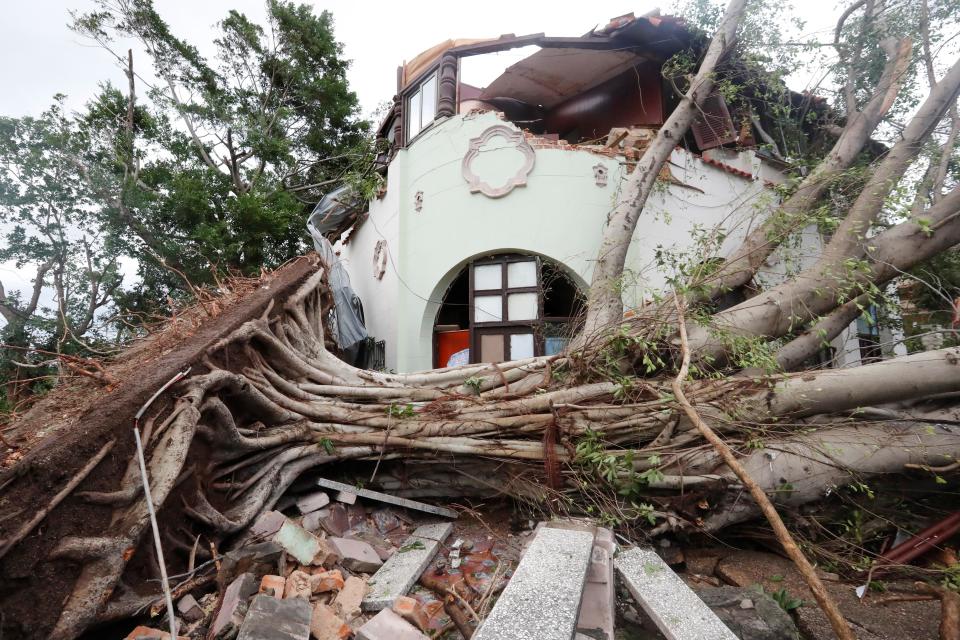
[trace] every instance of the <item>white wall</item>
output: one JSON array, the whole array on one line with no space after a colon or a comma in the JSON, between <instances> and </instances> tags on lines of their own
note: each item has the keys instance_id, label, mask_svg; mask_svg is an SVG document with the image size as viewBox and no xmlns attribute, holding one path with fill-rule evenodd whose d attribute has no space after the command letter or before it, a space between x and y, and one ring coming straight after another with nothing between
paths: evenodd
<instances>
[{"instance_id":1,"label":"white wall","mask_svg":"<svg viewBox=\"0 0 960 640\"><path fill-rule=\"evenodd\" d=\"M581 286L589 282L607 215L615 204L619 188L628 177L619 160L582 150L539 148L527 184L496 200L470 190L461 173L461 163L470 141L492 125L514 126L491 113L456 115L429 128L406 149L400 150L390 165L386 198L371 203L370 217L352 236L349 244L338 247L365 308L368 332L387 341L387 367L399 371L423 370L432 367L432 328L444 291L463 266L475 257L496 252L513 251L543 255L567 267ZM629 279L623 295L628 304L638 303L663 286L669 274L656 266L655 251L690 249L697 235L707 236L720 227L728 234L720 253L731 251L773 202L773 195L760 181L734 175L679 149L670 158L674 184L664 183L649 199L628 254ZM378 239L386 239L391 256L384 279L376 282L372 274L372 251ZM607 186L597 186L592 168L599 162L609 169ZM414 195L423 191L422 211L414 211Z\"/></svg>"}]
</instances>

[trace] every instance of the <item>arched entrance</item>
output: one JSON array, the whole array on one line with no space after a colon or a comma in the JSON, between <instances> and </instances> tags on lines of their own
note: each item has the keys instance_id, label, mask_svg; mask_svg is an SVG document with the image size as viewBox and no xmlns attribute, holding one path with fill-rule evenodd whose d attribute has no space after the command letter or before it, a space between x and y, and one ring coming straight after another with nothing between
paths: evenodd
<instances>
[{"instance_id":1,"label":"arched entrance","mask_svg":"<svg viewBox=\"0 0 960 640\"><path fill-rule=\"evenodd\" d=\"M559 264L543 257L517 253L504 253L480 258L464 266L446 290L434 324L434 367L442 367L481 362L497 362L558 353L566 346L576 329L584 304L583 295L572 279Z\"/></svg>"}]
</instances>

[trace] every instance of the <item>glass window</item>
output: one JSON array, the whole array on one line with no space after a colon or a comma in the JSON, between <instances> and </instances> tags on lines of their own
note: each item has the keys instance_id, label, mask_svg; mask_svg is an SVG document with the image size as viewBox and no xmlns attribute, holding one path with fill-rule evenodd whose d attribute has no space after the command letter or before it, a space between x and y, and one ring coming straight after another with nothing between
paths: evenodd
<instances>
[{"instance_id":1,"label":"glass window","mask_svg":"<svg viewBox=\"0 0 960 640\"><path fill-rule=\"evenodd\" d=\"M537 281L536 264L533 260L523 262L514 262L508 263L508 288L533 287L537 287Z\"/></svg>"},{"instance_id":2,"label":"glass window","mask_svg":"<svg viewBox=\"0 0 960 640\"><path fill-rule=\"evenodd\" d=\"M474 267L474 290L497 290L502 289L502 264L490 264L488 265L479 265Z\"/></svg>"},{"instance_id":3,"label":"glass window","mask_svg":"<svg viewBox=\"0 0 960 640\"><path fill-rule=\"evenodd\" d=\"M510 356L513 360L534 357L534 337L532 333L527 334L510 334Z\"/></svg>"},{"instance_id":4,"label":"glass window","mask_svg":"<svg viewBox=\"0 0 960 640\"><path fill-rule=\"evenodd\" d=\"M508 321L535 320L538 318L538 294L534 293L512 293L507 296Z\"/></svg>"},{"instance_id":5,"label":"glass window","mask_svg":"<svg viewBox=\"0 0 960 640\"><path fill-rule=\"evenodd\" d=\"M406 138L407 142L412 139L432 122L436 116L437 106L437 76L435 72L420 85L416 91L410 95L407 101L407 122L408 126Z\"/></svg>"},{"instance_id":6,"label":"glass window","mask_svg":"<svg viewBox=\"0 0 960 640\"><path fill-rule=\"evenodd\" d=\"M498 295L492 296L475 296L474 301L474 321L479 323L486 322L498 322L503 319L502 296Z\"/></svg>"}]
</instances>

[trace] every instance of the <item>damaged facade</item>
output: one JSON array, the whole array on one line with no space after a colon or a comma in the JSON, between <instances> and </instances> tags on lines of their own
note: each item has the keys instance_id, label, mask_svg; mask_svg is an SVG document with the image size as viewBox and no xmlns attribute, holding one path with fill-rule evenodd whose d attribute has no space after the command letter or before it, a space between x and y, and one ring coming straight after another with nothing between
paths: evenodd
<instances>
[{"instance_id":1,"label":"damaged facade","mask_svg":"<svg viewBox=\"0 0 960 640\"><path fill-rule=\"evenodd\" d=\"M385 181L382 194L363 211L321 205L310 222L332 241L351 278L372 343L382 350L357 364L404 372L475 362L495 362L560 352L575 329L606 219L644 148L676 104L675 92L661 71L665 62L678 52L701 46L700 36L674 17L630 14L580 37L506 36L489 40L449 40L429 49L398 69L398 94L377 135L390 145L383 157ZM715 240L722 229L722 242L708 250L719 257L739 246L746 233L777 204L776 185L784 183L787 166L775 140L776 124L749 104L728 105L719 93L706 99L701 117L678 145L660 177L661 188L647 202L627 259L623 295L627 309L641 305L665 285L671 257ZM780 249L752 287L767 287L815 258L823 241L815 228L809 228L788 248ZM836 339L824 357L838 366L858 363L862 355L876 356L876 327L862 322L867 334L858 337L856 324ZM534 51L481 88L465 82L464 69L475 58L521 48ZM729 293L726 303L734 304L750 294L749 288Z\"/></svg>"}]
</instances>

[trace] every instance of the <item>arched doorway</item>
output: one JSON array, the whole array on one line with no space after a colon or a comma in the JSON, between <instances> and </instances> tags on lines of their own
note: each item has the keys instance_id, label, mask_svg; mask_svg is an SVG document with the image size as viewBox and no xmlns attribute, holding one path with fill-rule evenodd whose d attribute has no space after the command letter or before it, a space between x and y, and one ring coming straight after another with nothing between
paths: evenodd
<instances>
[{"instance_id":1,"label":"arched doorway","mask_svg":"<svg viewBox=\"0 0 960 640\"><path fill-rule=\"evenodd\" d=\"M434 324L434 367L442 367L481 362L497 362L558 353L563 350L575 331L584 305L584 297L570 276L555 262L538 256L515 253L504 253L480 258L464 266L447 289Z\"/></svg>"}]
</instances>

